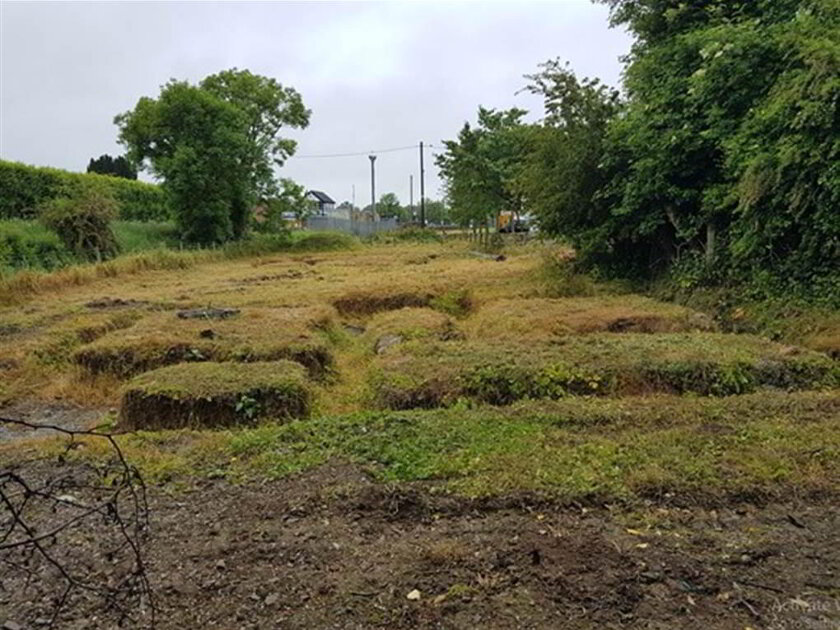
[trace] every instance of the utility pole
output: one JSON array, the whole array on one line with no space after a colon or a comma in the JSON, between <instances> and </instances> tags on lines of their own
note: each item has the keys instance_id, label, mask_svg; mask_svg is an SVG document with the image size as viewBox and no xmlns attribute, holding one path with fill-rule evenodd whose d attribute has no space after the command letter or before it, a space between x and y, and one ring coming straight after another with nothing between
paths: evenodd
<instances>
[{"instance_id":1,"label":"utility pole","mask_svg":"<svg viewBox=\"0 0 840 630\"><path fill-rule=\"evenodd\" d=\"M414 219L413 196L413 174L410 174L410 187L409 191L410 201L410 209L412 221Z\"/></svg>"},{"instance_id":2,"label":"utility pole","mask_svg":"<svg viewBox=\"0 0 840 630\"><path fill-rule=\"evenodd\" d=\"M421 141L419 146L420 150L420 219L421 227L425 228L426 225L425 218L424 177L424 156L423 141Z\"/></svg>"},{"instance_id":3,"label":"utility pole","mask_svg":"<svg viewBox=\"0 0 840 630\"><path fill-rule=\"evenodd\" d=\"M371 203L373 218L371 219L376 220L376 210L375 187L375 173L374 164L376 159L376 155L369 155L371 166Z\"/></svg>"}]
</instances>

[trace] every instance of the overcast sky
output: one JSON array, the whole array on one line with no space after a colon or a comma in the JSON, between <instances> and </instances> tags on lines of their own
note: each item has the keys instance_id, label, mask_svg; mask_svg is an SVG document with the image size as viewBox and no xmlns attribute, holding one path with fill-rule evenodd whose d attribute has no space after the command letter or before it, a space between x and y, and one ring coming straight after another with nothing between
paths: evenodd
<instances>
[{"instance_id":1,"label":"overcast sky","mask_svg":"<svg viewBox=\"0 0 840 630\"><path fill-rule=\"evenodd\" d=\"M570 62L579 75L594 76L618 86L621 68L619 57L629 51L630 39L622 30L609 28L607 8L582 0L558 0L551 2L15 2L0 0L0 158L82 171L91 157L123 152L117 143L113 115L131 109L141 95L154 96L169 78L196 80L230 67L246 68L296 88L313 114L309 128L287 134L299 141L298 152L279 172L311 188L323 190L339 201L350 200L354 184L357 204L370 202L369 161L366 152L415 145L420 139L433 146L455 135L466 120L474 120L478 104L493 108L524 107L537 119L542 113L539 99L516 92L526 83L521 75L536 71L538 63L557 56ZM415 175L415 202L419 194L419 151L382 152L377 159L377 195L391 191L407 204L410 174ZM428 198L441 194L431 148L426 155ZM365 151L361 156L324 159L303 156Z\"/></svg>"}]
</instances>

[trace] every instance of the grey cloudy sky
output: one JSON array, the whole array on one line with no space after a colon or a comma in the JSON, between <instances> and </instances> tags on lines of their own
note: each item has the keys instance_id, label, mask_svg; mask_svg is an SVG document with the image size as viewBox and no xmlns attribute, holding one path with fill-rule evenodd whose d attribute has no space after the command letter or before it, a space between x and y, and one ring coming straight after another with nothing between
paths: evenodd
<instances>
[{"instance_id":1,"label":"grey cloudy sky","mask_svg":"<svg viewBox=\"0 0 840 630\"><path fill-rule=\"evenodd\" d=\"M540 2L15 2L0 0L0 158L83 171L90 157L121 153L112 116L133 107L140 95L154 96L169 78L194 80L234 66L272 77L299 90L313 114L309 128L287 134L297 139L299 156L378 150L411 145L421 140L434 145L454 136L465 121L474 119L478 104L498 108L519 106L541 116L540 100L517 92L526 82L521 75L535 71L538 63L557 56L570 62L579 75L596 76L615 86L620 81L620 56L629 51L630 39L622 30L608 28L608 9L585 0ZM325 159L292 158L279 173L312 188L321 189L340 201L351 198L354 183L360 206L370 201L369 160L364 156ZM415 201L418 196L418 150L383 153L377 159L377 193L393 191L407 204L409 174L415 175ZM427 152L426 196L437 197L440 189L431 151Z\"/></svg>"}]
</instances>

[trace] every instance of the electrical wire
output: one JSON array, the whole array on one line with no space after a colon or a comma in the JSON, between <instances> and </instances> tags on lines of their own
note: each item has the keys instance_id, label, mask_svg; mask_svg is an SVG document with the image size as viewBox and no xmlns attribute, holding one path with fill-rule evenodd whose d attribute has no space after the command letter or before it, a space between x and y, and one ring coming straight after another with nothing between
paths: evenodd
<instances>
[{"instance_id":1,"label":"electrical wire","mask_svg":"<svg viewBox=\"0 0 840 630\"><path fill-rule=\"evenodd\" d=\"M415 150L419 148L418 144L406 146L384 149L356 152L325 154L293 155L288 159L311 159L330 158L353 157L368 155L376 155L382 153L386 153L409 150ZM423 146L431 148L435 145L427 144Z\"/></svg>"}]
</instances>

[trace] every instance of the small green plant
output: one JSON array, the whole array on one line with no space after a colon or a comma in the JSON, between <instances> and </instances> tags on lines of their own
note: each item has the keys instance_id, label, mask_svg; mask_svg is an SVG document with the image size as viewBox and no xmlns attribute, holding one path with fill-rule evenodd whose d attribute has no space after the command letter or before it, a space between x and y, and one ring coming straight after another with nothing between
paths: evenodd
<instances>
[{"instance_id":1,"label":"small green plant","mask_svg":"<svg viewBox=\"0 0 840 630\"><path fill-rule=\"evenodd\" d=\"M247 394L242 394L238 399L235 406L236 413L242 415L248 420L252 420L258 417L261 413L261 405L257 399Z\"/></svg>"}]
</instances>

